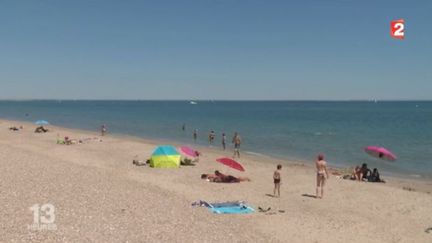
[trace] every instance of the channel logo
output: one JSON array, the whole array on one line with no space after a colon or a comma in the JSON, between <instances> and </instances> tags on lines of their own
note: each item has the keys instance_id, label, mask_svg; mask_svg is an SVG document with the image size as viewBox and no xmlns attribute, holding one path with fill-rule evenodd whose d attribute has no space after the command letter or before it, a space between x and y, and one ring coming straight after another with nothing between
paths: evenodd
<instances>
[{"instance_id":1,"label":"channel logo","mask_svg":"<svg viewBox=\"0 0 432 243\"><path fill-rule=\"evenodd\" d=\"M395 20L391 21L390 26L390 33L393 38L403 40L404 38L404 32L405 28L404 19L398 19L400 20Z\"/></svg>"}]
</instances>

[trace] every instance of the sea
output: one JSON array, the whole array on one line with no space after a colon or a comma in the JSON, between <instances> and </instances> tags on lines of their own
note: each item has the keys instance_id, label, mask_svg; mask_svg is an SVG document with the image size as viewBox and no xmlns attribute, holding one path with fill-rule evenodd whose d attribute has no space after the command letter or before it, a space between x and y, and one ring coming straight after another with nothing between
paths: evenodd
<instances>
[{"instance_id":1,"label":"sea","mask_svg":"<svg viewBox=\"0 0 432 243\"><path fill-rule=\"evenodd\" d=\"M221 133L227 134L228 146L232 146L230 142L234 132L238 132L243 140L241 151L245 153L267 155L272 157L313 163L318 153L323 153L331 165L341 167L350 167L366 163L372 168L378 168L382 174L415 178L432 179L432 101L194 101L116 101L32 100L24 101L0 101L0 118L33 122L41 119L49 121L52 125L96 131L100 129L101 124L105 124L110 133L129 135L149 139L158 139L162 141L173 141L184 144L194 144L193 132L196 128L198 132L197 146L208 146L208 134L213 130L217 134L213 148L221 149ZM395 162L390 162L372 157L363 151L369 145L381 146L391 150L398 158ZM186 130L181 129L184 123Z\"/></svg>"}]
</instances>

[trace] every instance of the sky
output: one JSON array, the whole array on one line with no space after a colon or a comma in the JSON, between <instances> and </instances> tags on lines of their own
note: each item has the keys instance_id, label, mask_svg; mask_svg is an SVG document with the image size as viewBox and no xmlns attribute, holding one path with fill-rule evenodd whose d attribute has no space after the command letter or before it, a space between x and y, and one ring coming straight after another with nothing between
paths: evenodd
<instances>
[{"instance_id":1,"label":"sky","mask_svg":"<svg viewBox=\"0 0 432 243\"><path fill-rule=\"evenodd\" d=\"M247 0L145 1L75 0L1 0L0 5L0 99L113 99L258 100L308 100L411 99L432 100L432 1L398 1L311 0L297 1ZM390 20L405 19L405 40L397 40L390 37Z\"/></svg>"}]
</instances>

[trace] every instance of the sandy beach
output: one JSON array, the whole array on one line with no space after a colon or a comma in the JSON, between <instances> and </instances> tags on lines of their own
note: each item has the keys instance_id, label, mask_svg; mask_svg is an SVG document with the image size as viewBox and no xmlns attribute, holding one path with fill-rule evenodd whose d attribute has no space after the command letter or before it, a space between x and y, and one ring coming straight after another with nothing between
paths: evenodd
<instances>
[{"instance_id":1,"label":"sandy beach","mask_svg":"<svg viewBox=\"0 0 432 243\"><path fill-rule=\"evenodd\" d=\"M315 171L311 164L298 161L283 161L264 156L243 155L239 161L246 167L246 172L237 172L214 161L217 157L233 155L231 150L223 151L218 148L199 148L203 154L196 166L182 167L178 169L155 169L145 166L134 166L131 161L137 156L142 160L149 158L156 145L162 142L110 134L102 138L96 133L49 126L49 133L39 134L34 133L35 125L17 121L0 120L0 202L2 206L0 221L0 242L432 242L432 232L424 232L432 226L432 182L397 178L385 178L387 183L366 183L339 179L332 175L328 181L324 198L320 200L312 197L315 192ZM197 200L220 201L244 200L255 209L271 207L270 213L257 212L245 215L219 215L211 213L205 208L192 207L191 203ZM29 208L36 204L52 204L55 208L55 229L36 230L31 228L35 217ZM201 173L210 173L217 169L228 174L250 177L252 181L235 184L225 184L211 183L200 179ZM272 173L278 163L283 164L282 175L281 198L270 197L273 191ZM58 135L79 139L87 139L83 144L69 145L57 145L56 140ZM9 131L9 126L24 126L24 130Z\"/></svg>"}]
</instances>

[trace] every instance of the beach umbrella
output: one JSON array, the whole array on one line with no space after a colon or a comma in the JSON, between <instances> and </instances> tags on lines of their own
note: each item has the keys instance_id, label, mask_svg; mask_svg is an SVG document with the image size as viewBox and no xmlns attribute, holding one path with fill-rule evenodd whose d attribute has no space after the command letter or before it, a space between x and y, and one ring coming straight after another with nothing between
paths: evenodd
<instances>
[{"instance_id":1,"label":"beach umbrella","mask_svg":"<svg viewBox=\"0 0 432 243\"><path fill-rule=\"evenodd\" d=\"M150 166L154 168L178 168L180 165L180 155L175 148L175 147L168 145L161 145L163 146L158 146L154 151L150 159Z\"/></svg>"},{"instance_id":2,"label":"beach umbrella","mask_svg":"<svg viewBox=\"0 0 432 243\"><path fill-rule=\"evenodd\" d=\"M49 122L45 120L38 120L34 123L37 125L49 125Z\"/></svg>"},{"instance_id":3,"label":"beach umbrella","mask_svg":"<svg viewBox=\"0 0 432 243\"><path fill-rule=\"evenodd\" d=\"M179 149L182 154L186 156L189 156L194 158L198 156L197 153L197 151L187 146L181 146Z\"/></svg>"},{"instance_id":4,"label":"beach umbrella","mask_svg":"<svg viewBox=\"0 0 432 243\"><path fill-rule=\"evenodd\" d=\"M385 148L376 146L369 146L364 149L365 152L374 157L389 161L393 161L397 159L397 158L392 152Z\"/></svg>"},{"instance_id":5,"label":"beach umbrella","mask_svg":"<svg viewBox=\"0 0 432 243\"><path fill-rule=\"evenodd\" d=\"M216 160L216 161L232 168L240 171L245 171L245 170L241 164L234 160L229 158L220 158Z\"/></svg>"}]
</instances>

